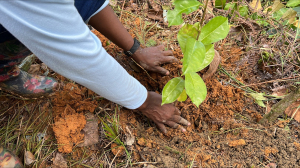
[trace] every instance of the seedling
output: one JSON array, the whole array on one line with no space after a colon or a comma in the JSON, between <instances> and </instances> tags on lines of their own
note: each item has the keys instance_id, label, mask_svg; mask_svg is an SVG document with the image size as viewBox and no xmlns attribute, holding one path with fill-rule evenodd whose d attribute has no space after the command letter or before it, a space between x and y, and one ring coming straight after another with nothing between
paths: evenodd
<instances>
[{"instance_id":1,"label":"seedling","mask_svg":"<svg viewBox=\"0 0 300 168\"><path fill-rule=\"evenodd\" d=\"M205 4L204 11L201 21L202 22L198 22L193 25L184 22L182 18L182 13L189 14L197 10L202 4L196 0L191 0L185 1L179 0L175 0L173 4L175 5L174 10L169 10L167 13L167 18L170 26L175 25L179 25L183 24L182 28L178 31L177 37L179 44L184 56L183 58L182 77L177 77L172 79L167 83L163 89L162 96L162 105L164 104L171 103L178 99L178 101L185 101L187 98L187 94L191 99L192 101L197 107L205 100L207 93L206 85L202 79L197 73L206 67L212 62L215 53L214 48L214 43L225 38L229 31L228 19L226 17L218 16L210 20L207 24L203 26L204 19L208 0ZM181 78L184 77L185 79Z\"/></svg>"}]
</instances>

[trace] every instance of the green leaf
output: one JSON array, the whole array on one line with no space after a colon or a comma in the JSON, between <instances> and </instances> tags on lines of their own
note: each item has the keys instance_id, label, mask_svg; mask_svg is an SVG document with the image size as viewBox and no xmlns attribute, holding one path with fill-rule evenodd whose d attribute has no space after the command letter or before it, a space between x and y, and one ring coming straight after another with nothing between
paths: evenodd
<instances>
[{"instance_id":1,"label":"green leaf","mask_svg":"<svg viewBox=\"0 0 300 168\"><path fill-rule=\"evenodd\" d=\"M298 16L300 16L300 7L296 7L292 9L296 11Z\"/></svg>"},{"instance_id":2,"label":"green leaf","mask_svg":"<svg viewBox=\"0 0 300 168\"><path fill-rule=\"evenodd\" d=\"M224 9L225 10L227 10L232 9L232 10L236 8L236 3L227 3ZM232 12L233 14L233 11Z\"/></svg>"},{"instance_id":3,"label":"green leaf","mask_svg":"<svg viewBox=\"0 0 300 168\"><path fill-rule=\"evenodd\" d=\"M196 39L197 35L198 35L198 31L197 30L194 26L189 24L185 24L179 31L177 35L177 38L181 49L184 54L185 52L186 42L188 38L192 38Z\"/></svg>"},{"instance_id":4,"label":"green leaf","mask_svg":"<svg viewBox=\"0 0 300 168\"><path fill-rule=\"evenodd\" d=\"M199 68L202 64L204 60L206 51L205 47L202 42L195 40L197 39L192 38L188 38L186 42L186 47L183 60L183 66L182 71L183 69L183 74L185 74L189 72L197 72Z\"/></svg>"},{"instance_id":5,"label":"green leaf","mask_svg":"<svg viewBox=\"0 0 300 168\"><path fill-rule=\"evenodd\" d=\"M167 13L167 19L169 23L169 26L175 25L179 25L183 23L183 20L180 13L178 13L178 11L174 9L175 10L169 10Z\"/></svg>"},{"instance_id":6,"label":"green leaf","mask_svg":"<svg viewBox=\"0 0 300 168\"><path fill-rule=\"evenodd\" d=\"M255 101L258 105L262 107L266 107L263 102L262 100L266 100L268 99L264 97L264 93L249 93L255 100Z\"/></svg>"},{"instance_id":7,"label":"green leaf","mask_svg":"<svg viewBox=\"0 0 300 168\"><path fill-rule=\"evenodd\" d=\"M225 7L226 1L227 0L216 0L215 3L215 7L219 9L223 9Z\"/></svg>"},{"instance_id":8,"label":"green leaf","mask_svg":"<svg viewBox=\"0 0 300 168\"><path fill-rule=\"evenodd\" d=\"M219 17L216 17L211 20L204 26L203 27L201 31L200 38L199 38L201 42L205 45L207 45L218 41L223 39L228 35L229 31L228 19L227 18L222 16L217 16Z\"/></svg>"},{"instance_id":9,"label":"green leaf","mask_svg":"<svg viewBox=\"0 0 300 168\"><path fill-rule=\"evenodd\" d=\"M184 89L180 95L177 100L181 102L185 101L187 98L186 90Z\"/></svg>"},{"instance_id":10,"label":"green leaf","mask_svg":"<svg viewBox=\"0 0 300 168\"><path fill-rule=\"evenodd\" d=\"M256 100L255 98L255 101L258 105L262 107L266 107L262 100Z\"/></svg>"},{"instance_id":11,"label":"green leaf","mask_svg":"<svg viewBox=\"0 0 300 168\"><path fill-rule=\"evenodd\" d=\"M266 100L268 99L264 97L264 93L248 93L256 100Z\"/></svg>"},{"instance_id":12,"label":"green leaf","mask_svg":"<svg viewBox=\"0 0 300 168\"><path fill-rule=\"evenodd\" d=\"M182 15L183 13L188 14L192 12L197 10L201 4L201 3L196 0L175 0L173 4L175 5L175 6L174 10L169 10L167 13L167 17L169 24L169 26L175 25L179 25L183 23Z\"/></svg>"},{"instance_id":13,"label":"green leaf","mask_svg":"<svg viewBox=\"0 0 300 168\"><path fill-rule=\"evenodd\" d=\"M185 87L187 95L191 98L192 101L198 108L200 104L205 100L207 93L206 85L205 84L201 77L196 73L194 72L190 73L187 73L185 76Z\"/></svg>"},{"instance_id":14,"label":"green leaf","mask_svg":"<svg viewBox=\"0 0 300 168\"><path fill-rule=\"evenodd\" d=\"M162 93L162 103L161 105L174 102L180 95L184 89L185 86L184 81L181 77L177 77L170 80L164 87Z\"/></svg>"},{"instance_id":15,"label":"green leaf","mask_svg":"<svg viewBox=\"0 0 300 168\"><path fill-rule=\"evenodd\" d=\"M246 6L241 6L240 8L239 6L239 11L240 15L244 17L248 15L248 7Z\"/></svg>"},{"instance_id":16,"label":"green leaf","mask_svg":"<svg viewBox=\"0 0 300 168\"><path fill-rule=\"evenodd\" d=\"M215 54L214 45L212 44L208 45L205 46L206 50L205 57L203 62L197 71L197 72L203 69L209 65L213 60Z\"/></svg>"},{"instance_id":17,"label":"green leaf","mask_svg":"<svg viewBox=\"0 0 300 168\"><path fill-rule=\"evenodd\" d=\"M299 5L300 3L300 1L298 0L289 0L287 4L286 5L286 6L291 7L295 7Z\"/></svg>"}]
</instances>

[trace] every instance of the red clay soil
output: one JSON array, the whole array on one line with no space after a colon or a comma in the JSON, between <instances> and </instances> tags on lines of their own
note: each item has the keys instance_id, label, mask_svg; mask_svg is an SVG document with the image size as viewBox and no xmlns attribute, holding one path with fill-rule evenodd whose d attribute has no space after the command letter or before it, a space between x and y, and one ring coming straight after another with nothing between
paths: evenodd
<instances>
[{"instance_id":1,"label":"red clay soil","mask_svg":"<svg viewBox=\"0 0 300 168\"><path fill-rule=\"evenodd\" d=\"M122 108L120 112L120 123L123 129L127 126L131 126L133 134L137 137L137 142L134 146L133 156L134 161L157 162L162 164L156 164L157 167L186 167L192 165L196 167L250 167L254 165L259 167L263 167L270 163L276 163L278 167L291 167L300 166L300 157L299 144L288 138L292 134L284 129L276 129L277 125L268 126L266 127L256 124L262 117L263 112L261 108L254 104L253 99L247 97L242 90L236 88L219 81L225 77L220 74L216 74L215 76L205 81L208 94L206 100L197 108L189 99L184 102L176 102L176 106L181 110L183 116L193 124L187 128L186 134L178 130L168 129L167 135L164 135L157 130L154 124L139 114ZM163 87L171 78L180 76L181 63L173 63L162 66L170 71L170 76L164 76L154 73L149 73L153 80L144 71L136 72L128 66L124 66L130 74L139 80L147 89L161 93ZM240 61L243 51L236 46L228 49L222 49L221 47L219 51L222 58L222 65L229 71L239 66L240 69L247 69L247 62L241 65L236 62ZM117 59L122 66L131 61L126 57L118 57ZM175 49L173 53L179 60L183 57L180 49ZM93 31L101 40L105 45L107 40L100 33ZM105 48L109 51L117 46L111 45ZM123 157L118 157L116 162L121 161ZM113 53L120 50L116 49Z\"/></svg>"},{"instance_id":2,"label":"red clay soil","mask_svg":"<svg viewBox=\"0 0 300 168\"><path fill-rule=\"evenodd\" d=\"M70 153L75 145L79 143L83 140L84 134L81 133L81 130L85 127L86 123L86 118L83 112L93 112L97 106L96 101L92 101L89 99L85 99L83 94L86 89L81 89L75 84L69 83L63 87L63 90L56 92L53 98L53 112L54 120L53 131L54 131L58 146L58 151L64 153Z\"/></svg>"}]
</instances>

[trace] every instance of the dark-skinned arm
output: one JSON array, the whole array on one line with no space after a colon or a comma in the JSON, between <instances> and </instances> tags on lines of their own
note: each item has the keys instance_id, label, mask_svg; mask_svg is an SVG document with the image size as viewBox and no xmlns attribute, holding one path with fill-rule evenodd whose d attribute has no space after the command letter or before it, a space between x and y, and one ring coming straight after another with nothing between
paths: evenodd
<instances>
[{"instance_id":1,"label":"dark-skinned arm","mask_svg":"<svg viewBox=\"0 0 300 168\"><path fill-rule=\"evenodd\" d=\"M162 99L161 95L154 92L149 92L146 100L137 110L141 112L150 119L154 121L158 127L163 133L167 132L165 125L169 126L172 128L180 128L184 132L186 130L178 125L181 124L189 127L190 123L180 116L180 111L172 104L166 104L161 106ZM132 37L127 31L119 20L109 5L101 11L95 15L90 19L89 24L105 36L114 43L127 52L132 47L134 42ZM164 46L160 45L161 46L145 48L144 49L140 47L134 54L132 57L145 69L151 71L158 72L164 75L168 75L170 72L160 66L161 64L173 62L178 60L173 56L172 51L164 51Z\"/></svg>"},{"instance_id":2,"label":"dark-skinned arm","mask_svg":"<svg viewBox=\"0 0 300 168\"><path fill-rule=\"evenodd\" d=\"M110 40L121 48L126 51L130 50L134 43L133 39L119 20L110 6L107 6L102 10L90 19L89 24L92 26ZM173 55L172 51L164 51L164 45L153 47L149 47L144 49L140 47L132 56L134 60L147 70L160 73L164 75L169 75L169 71L161 67L160 65L165 63L169 63L177 61L177 60Z\"/></svg>"}]
</instances>

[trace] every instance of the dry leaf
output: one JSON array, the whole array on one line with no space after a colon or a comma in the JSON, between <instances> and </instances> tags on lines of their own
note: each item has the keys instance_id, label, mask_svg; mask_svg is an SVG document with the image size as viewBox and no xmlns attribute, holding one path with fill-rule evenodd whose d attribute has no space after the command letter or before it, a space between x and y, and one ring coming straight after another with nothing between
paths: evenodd
<instances>
[{"instance_id":1,"label":"dry leaf","mask_svg":"<svg viewBox=\"0 0 300 168\"><path fill-rule=\"evenodd\" d=\"M261 0L253 0L250 4L251 7L256 11L263 9L262 8L261 4Z\"/></svg>"},{"instance_id":2,"label":"dry leaf","mask_svg":"<svg viewBox=\"0 0 300 168\"><path fill-rule=\"evenodd\" d=\"M63 157L61 153L57 152L53 162L52 168L65 168L69 167L67 165L67 163Z\"/></svg>"},{"instance_id":3,"label":"dry leaf","mask_svg":"<svg viewBox=\"0 0 300 168\"><path fill-rule=\"evenodd\" d=\"M157 12L161 10L160 6L153 0L149 0L148 2L150 3L150 7L151 5L153 9Z\"/></svg>"},{"instance_id":4,"label":"dry leaf","mask_svg":"<svg viewBox=\"0 0 300 168\"><path fill-rule=\"evenodd\" d=\"M295 21L295 17L296 19L297 12L295 11L291 8L289 9L283 14L282 19L284 20L288 20L289 22L289 24L293 24Z\"/></svg>"},{"instance_id":5,"label":"dry leaf","mask_svg":"<svg viewBox=\"0 0 300 168\"><path fill-rule=\"evenodd\" d=\"M85 126L82 131L84 132L84 138L83 140L84 142L77 145L80 147L93 145L99 142L98 122L98 118L93 114L91 113L87 113L86 115L86 119L87 121Z\"/></svg>"},{"instance_id":6,"label":"dry leaf","mask_svg":"<svg viewBox=\"0 0 300 168\"><path fill-rule=\"evenodd\" d=\"M289 117L293 117L296 121L300 122L300 115L299 111L300 111L298 108L300 105L300 103L299 98L297 101L293 103L285 110L285 115L286 113Z\"/></svg>"},{"instance_id":7,"label":"dry leaf","mask_svg":"<svg viewBox=\"0 0 300 168\"><path fill-rule=\"evenodd\" d=\"M284 7L284 5L279 1L281 0L275 0L273 5L272 8L272 13L273 13L280 10L280 9Z\"/></svg>"},{"instance_id":8,"label":"dry leaf","mask_svg":"<svg viewBox=\"0 0 300 168\"><path fill-rule=\"evenodd\" d=\"M41 65L39 64L32 64L29 69L28 72L30 74L38 75L40 72Z\"/></svg>"},{"instance_id":9,"label":"dry leaf","mask_svg":"<svg viewBox=\"0 0 300 168\"><path fill-rule=\"evenodd\" d=\"M204 80L210 77L216 72L218 67L221 60L221 58L218 52L215 50L215 55L213 60L209 66L209 67L208 71L204 74L202 78L204 79L202 80Z\"/></svg>"},{"instance_id":10,"label":"dry leaf","mask_svg":"<svg viewBox=\"0 0 300 168\"><path fill-rule=\"evenodd\" d=\"M296 27L298 26L299 29L300 27L300 25L299 20L296 20L293 25Z\"/></svg>"},{"instance_id":11,"label":"dry leaf","mask_svg":"<svg viewBox=\"0 0 300 168\"><path fill-rule=\"evenodd\" d=\"M119 1L115 0L110 0L109 3L109 5L114 7L117 6L117 2Z\"/></svg>"},{"instance_id":12,"label":"dry leaf","mask_svg":"<svg viewBox=\"0 0 300 168\"><path fill-rule=\"evenodd\" d=\"M31 163L35 162L35 158L33 154L29 151L25 151L25 157L24 155L25 159L25 164L28 165L33 164Z\"/></svg>"},{"instance_id":13,"label":"dry leaf","mask_svg":"<svg viewBox=\"0 0 300 168\"><path fill-rule=\"evenodd\" d=\"M271 90L273 91L272 96L283 96L287 95L288 91L288 90L287 86L281 86L277 87Z\"/></svg>"},{"instance_id":14,"label":"dry leaf","mask_svg":"<svg viewBox=\"0 0 300 168\"><path fill-rule=\"evenodd\" d=\"M126 126L126 130L125 134L126 136L126 140L125 144L129 146L133 145L135 141L135 137L132 133L128 127L129 126Z\"/></svg>"}]
</instances>

